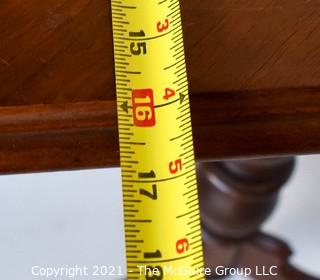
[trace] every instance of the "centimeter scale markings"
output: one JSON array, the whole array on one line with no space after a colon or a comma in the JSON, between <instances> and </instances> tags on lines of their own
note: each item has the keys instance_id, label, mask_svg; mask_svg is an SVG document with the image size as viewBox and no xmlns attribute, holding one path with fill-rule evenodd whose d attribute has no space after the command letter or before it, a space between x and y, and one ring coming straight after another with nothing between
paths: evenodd
<instances>
[{"instance_id":1,"label":"centimeter scale markings","mask_svg":"<svg viewBox=\"0 0 320 280\"><path fill-rule=\"evenodd\" d=\"M198 200L188 90L179 0L112 0L112 13L118 116L125 228L127 266L128 279L203 279L203 259Z\"/></svg>"}]
</instances>

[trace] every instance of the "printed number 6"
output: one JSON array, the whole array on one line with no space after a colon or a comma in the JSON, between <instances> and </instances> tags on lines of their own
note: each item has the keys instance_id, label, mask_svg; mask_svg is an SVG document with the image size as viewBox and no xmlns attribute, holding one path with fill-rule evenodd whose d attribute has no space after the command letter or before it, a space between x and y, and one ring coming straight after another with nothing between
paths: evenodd
<instances>
[{"instance_id":1,"label":"printed number 6","mask_svg":"<svg viewBox=\"0 0 320 280\"><path fill-rule=\"evenodd\" d=\"M185 239L181 239L176 242L176 251L180 254L185 253L183 252L188 251L189 247L189 244L188 239L184 238Z\"/></svg>"}]
</instances>

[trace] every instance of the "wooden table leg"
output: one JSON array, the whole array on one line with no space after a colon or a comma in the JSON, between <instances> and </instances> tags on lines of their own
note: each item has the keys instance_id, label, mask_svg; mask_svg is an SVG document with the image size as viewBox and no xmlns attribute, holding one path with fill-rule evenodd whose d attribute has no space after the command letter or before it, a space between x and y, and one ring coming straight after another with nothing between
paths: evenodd
<instances>
[{"instance_id":1,"label":"wooden table leg","mask_svg":"<svg viewBox=\"0 0 320 280\"><path fill-rule=\"evenodd\" d=\"M304 280L315 279L297 270L289 264L289 258L291 251L285 243L273 237L260 233L259 228L272 212L277 201L280 190L292 173L295 161L293 157L258 159L220 162L201 162L197 164L199 187L199 194L205 253L206 266L211 267L214 272L217 266L230 267L248 267L252 269L254 279ZM257 274L277 272L277 276L266 276L256 275L256 266L259 270ZM271 267L277 265L277 269Z\"/></svg>"}]
</instances>

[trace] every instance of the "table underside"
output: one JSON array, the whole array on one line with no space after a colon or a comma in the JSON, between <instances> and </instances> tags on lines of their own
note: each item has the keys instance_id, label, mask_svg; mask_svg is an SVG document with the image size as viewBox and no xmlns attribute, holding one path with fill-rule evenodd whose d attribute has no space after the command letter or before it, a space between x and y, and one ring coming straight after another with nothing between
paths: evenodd
<instances>
[{"instance_id":1,"label":"table underside","mask_svg":"<svg viewBox=\"0 0 320 280\"><path fill-rule=\"evenodd\" d=\"M217 1L212 0L192 1L181 1L187 65L191 96L191 109L194 133L196 159L220 160L228 158L241 158L316 153L320 152L320 2L296 0L288 1L255 0L233 1L229 0ZM0 2L0 171L5 173L118 166L119 161L112 44L110 5L103 0L32 0L28 1L6 0Z\"/></svg>"}]
</instances>

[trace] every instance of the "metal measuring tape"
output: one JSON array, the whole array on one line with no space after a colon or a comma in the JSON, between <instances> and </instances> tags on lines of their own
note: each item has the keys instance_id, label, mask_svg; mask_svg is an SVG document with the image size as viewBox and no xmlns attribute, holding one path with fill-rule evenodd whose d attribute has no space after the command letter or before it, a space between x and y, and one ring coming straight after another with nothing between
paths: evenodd
<instances>
[{"instance_id":1,"label":"metal measuring tape","mask_svg":"<svg viewBox=\"0 0 320 280\"><path fill-rule=\"evenodd\" d=\"M199 273L203 267L203 256L194 154L184 49L179 0L112 0L112 17L116 82L120 152L125 229L127 268L128 279L160 280L165 279L204 279L203 273Z\"/></svg>"}]
</instances>

